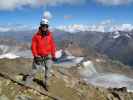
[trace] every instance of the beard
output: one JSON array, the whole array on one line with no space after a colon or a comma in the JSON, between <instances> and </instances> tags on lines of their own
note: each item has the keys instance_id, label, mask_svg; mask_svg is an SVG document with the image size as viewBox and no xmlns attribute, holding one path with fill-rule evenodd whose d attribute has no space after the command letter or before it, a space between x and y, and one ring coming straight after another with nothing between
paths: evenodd
<instances>
[{"instance_id":1,"label":"beard","mask_svg":"<svg viewBox=\"0 0 133 100\"><path fill-rule=\"evenodd\" d=\"M43 36L47 36L48 35L48 31L41 31L41 32Z\"/></svg>"}]
</instances>

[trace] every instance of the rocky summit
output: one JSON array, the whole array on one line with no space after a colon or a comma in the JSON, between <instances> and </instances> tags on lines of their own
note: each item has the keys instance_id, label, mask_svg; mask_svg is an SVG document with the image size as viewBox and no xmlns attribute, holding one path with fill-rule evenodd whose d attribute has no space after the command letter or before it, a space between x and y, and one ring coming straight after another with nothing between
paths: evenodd
<instances>
[{"instance_id":1,"label":"rocky summit","mask_svg":"<svg viewBox=\"0 0 133 100\"><path fill-rule=\"evenodd\" d=\"M79 66L72 67L68 68L59 67L58 65L55 65L54 64L51 78L49 80L49 91L47 94L44 90L41 84L41 80L43 79L43 76L41 72L36 75L36 78L33 83L33 89L31 88L26 88L26 87L19 84L19 82L21 82L26 74L31 70L32 59L26 59L19 58L15 59L11 59L13 60L5 59L1 59L0 62L0 100L55 100L55 98L58 100L133 100L133 93L129 92L127 92L127 89L123 87L124 88L108 88L98 87L91 84L87 83L83 80L82 79L79 74L78 69ZM11 77L14 79L12 80L10 79L9 77ZM43 91L43 93L42 93L38 91ZM9 76L7 78L6 75Z\"/></svg>"}]
</instances>

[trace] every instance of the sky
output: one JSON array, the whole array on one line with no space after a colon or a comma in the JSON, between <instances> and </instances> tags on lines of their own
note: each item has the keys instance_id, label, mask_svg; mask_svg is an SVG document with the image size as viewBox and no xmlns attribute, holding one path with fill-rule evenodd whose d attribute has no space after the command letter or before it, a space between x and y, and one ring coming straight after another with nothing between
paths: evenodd
<instances>
[{"instance_id":1,"label":"sky","mask_svg":"<svg viewBox=\"0 0 133 100\"><path fill-rule=\"evenodd\" d=\"M49 19L50 25L55 27L58 26L62 25L79 24L95 24L108 20L114 21L112 22L119 24L123 23L128 24L133 24L133 19L132 21L133 15L133 0L1 0L0 5L0 26L13 25L17 25L21 24L24 25L35 26L39 25L39 24L44 12L49 12L52 18Z\"/></svg>"}]
</instances>

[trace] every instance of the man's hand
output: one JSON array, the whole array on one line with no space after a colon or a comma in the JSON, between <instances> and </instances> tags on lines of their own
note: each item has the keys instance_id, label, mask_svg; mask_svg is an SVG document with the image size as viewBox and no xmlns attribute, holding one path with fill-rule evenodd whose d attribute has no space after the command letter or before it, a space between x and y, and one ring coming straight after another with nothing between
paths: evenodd
<instances>
[{"instance_id":1,"label":"man's hand","mask_svg":"<svg viewBox=\"0 0 133 100\"><path fill-rule=\"evenodd\" d=\"M56 62L58 59L54 57L52 59L53 62Z\"/></svg>"},{"instance_id":2,"label":"man's hand","mask_svg":"<svg viewBox=\"0 0 133 100\"><path fill-rule=\"evenodd\" d=\"M38 65L40 65L40 58L42 57L38 56L35 56L34 58L34 62Z\"/></svg>"}]
</instances>

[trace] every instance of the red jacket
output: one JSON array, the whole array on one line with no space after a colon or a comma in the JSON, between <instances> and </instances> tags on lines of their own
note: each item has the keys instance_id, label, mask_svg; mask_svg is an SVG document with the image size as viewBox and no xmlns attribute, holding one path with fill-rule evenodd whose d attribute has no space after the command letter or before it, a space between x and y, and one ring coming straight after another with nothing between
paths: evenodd
<instances>
[{"instance_id":1,"label":"red jacket","mask_svg":"<svg viewBox=\"0 0 133 100\"><path fill-rule=\"evenodd\" d=\"M32 52L33 56L48 56L50 54L53 56L51 57L55 57L56 47L53 37L51 31L50 33L49 31L47 36L42 36L40 32L39 31L33 36L32 41Z\"/></svg>"}]
</instances>

